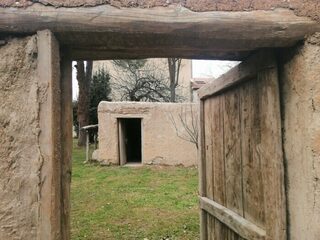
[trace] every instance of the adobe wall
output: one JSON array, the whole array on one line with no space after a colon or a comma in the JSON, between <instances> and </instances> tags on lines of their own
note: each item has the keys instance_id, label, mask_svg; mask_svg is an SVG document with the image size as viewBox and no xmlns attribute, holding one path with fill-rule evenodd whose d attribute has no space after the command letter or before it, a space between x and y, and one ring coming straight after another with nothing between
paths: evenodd
<instances>
[{"instance_id":1,"label":"adobe wall","mask_svg":"<svg viewBox=\"0 0 320 240\"><path fill-rule=\"evenodd\" d=\"M15 239L61 239L60 214L61 205L60 178L61 151L60 104L60 66L59 47L50 31L40 31L35 36L8 40L6 45L0 46L0 162L0 239L10 240Z\"/></svg>"},{"instance_id":2,"label":"adobe wall","mask_svg":"<svg viewBox=\"0 0 320 240\"><path fill-rule=\"evenodd\" d=\"M187 121L191 123L191 107L194 114L197 114L196 106L192 104L160 103L119 103L101 102L98 107L99 127L99 161L105 164L119 164L119 154L117 118L127 118L131 117L142 118L142 157L143 164L170 165L175 165L192 166L197 164L197 150L194 144L179 138L171 120L171 115L174 119L180 134L185 134L185 130L178 118L179 114L183 113L183 116L187 116Z\"/></svg>"},{"instance_id":3,"label":"adobe wall","mask_svg":"<svg viewBox=\"0 0 320 240\"><path fill-rule=\"evenodd\" d=\"M288 214L289 240L315 240L320 239L320 229L319 225L320 219L320 33L306 40L304 45L283 52L282 65L280 71L280 77L282 84L282 92L281 96L282 102L284 154L286 167Z\"/></svg>"},{"instance_id":4,"label":"adobe wall","mask_svg":"<svg viewBox=\"0 0 320 240\"><path fill-rule=\"evenodd\" d=\"M230 0L19 0L21 1L13 0L2 0L0 3L0 7L24 7L29 6L36 2L45 5L50 5L56 7L69 7L94 6L106 4L115 6L116 7L136 7L147 8L163 6L168 6L172 4L179 4L193 11L205 12L206 11L241 11L264 10L272 10L276 8L286 8L294 10L297 15L310 17L316 20L320 20L320 2L316 0L273 0L242 0L238 1Z\"/></svg>"},{"instance_id":5,"label":"adobe wall","mask_svg":"<svg viewBox=\"0 0 320 240\"><path fill-rule=\"evenodd\" d=\"M36 239L37 233L39 208L40 188L41 183L40 172L42 164L42 160L39 143L39 103L40 99L45 93L38 88L37 81L37 41L36 37L28 37L21 39L13 39L9 41L7 45L0 47L0 147L0 239Z\"/></svg>"}]
</instances>

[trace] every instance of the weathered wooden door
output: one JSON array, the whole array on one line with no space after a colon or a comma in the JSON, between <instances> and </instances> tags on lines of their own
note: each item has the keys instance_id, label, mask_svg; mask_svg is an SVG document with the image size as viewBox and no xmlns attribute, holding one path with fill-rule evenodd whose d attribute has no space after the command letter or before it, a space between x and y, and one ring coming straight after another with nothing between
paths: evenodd
<instances>
[{"instance_id":1,"label":"weathered wooden door","mask_svg":"<svg viewBox=\"0 0 320 240\"><path fill-rule=\"evenodd\" d=\"M201 222L201 240L253 239L286 240L286 219L284 185L284 173L282 147L278 76L276 60L272 52L261 51L227 73L204 88L200 90L200 122L201 126L200 141L200 194Z\"/></svg>"},{"instance_id":2,"label":"weathered wooden door","mask_svg":"<svg viewBox=\"0 0 320 240\"><path fill-rule=\"evenodd\" d=\"M126 129L125 124L123 119L118 119L118 126L119 132L118 130L119 144L119 158L120 164L121 166L126 164L127 162L126 142Z\"/></svg>"}]
</instances>

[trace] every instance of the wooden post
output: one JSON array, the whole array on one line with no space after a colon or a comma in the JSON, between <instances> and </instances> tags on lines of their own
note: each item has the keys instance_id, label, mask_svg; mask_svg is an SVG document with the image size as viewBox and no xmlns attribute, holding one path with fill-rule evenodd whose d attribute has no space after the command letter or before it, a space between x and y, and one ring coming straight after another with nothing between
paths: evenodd
<instances>
[{"instance_id":1,"label":"wooden post","mask_svg":"<svg viewBox=\"0 0 320 240\"><path fill-rule=\"evenodd\" d=\"M85 163L89 162L89 143L90 145L89 138L89 130L85 130L86 136L86 159Z\"/></svg>"},{"instance_id":2,"label":"wooden post","mask_svg":"<svg viewBox=\"0 0 320 240\"><path fill-rule=\"evenodd\" d=\"M62 236L61 240L67 240L71 239L70 234L70 197L71 177L72 159L73 133L72 129L73 127L73 123L72 92L72 61L63 57L61 61L61 82L60 80L61 88L61 147L62 151L61 174L62 172L61 181L62 185L61 186L62 195L61 200L62 207L61 216Z\"/></svg>"},{"instance_id":3,"label":"wooden post","mask_svg":"<svg viewBox=\"0 0 320 240\"><path fill-rule=\"evenodd\" d=\"M94 145L95 151L98 147L98 142L97 141L98 135L97 131L94 135Z\"/></svg>"},{"instance_id":4,"label":"wooden post","mask_svg":"<svg viewBox=\"0 0 320 240\"><path fill-rule=\"evenodd\" d=\"M89 135L90 129L98 128L98 124L94 125L91 125L85 126L81 128L81 131L85 131L86 137L86 160L83 162L86 163L89 161L89 150L90 142Z\"/></svg>"},{"instance_id":5,"label":"wooden post","mask_svg":"<svg viewBox=\"0 0 320 240\"><path fill-rule=\"evenodd\" d=\"M52 33L47 30L38 32L38 49L38 83L39 89L45 89L43 99L39 107L40 126L39 144L41 155L43 158L43 162L40 173L41 181L41 195L39 195L40 204L39 213L38 239L44 239L49 240L62 239L61 234L61 164L62 154L60 132L61 134L61 119L60 70L59 44Z\"/></svg>"}]
</instances>

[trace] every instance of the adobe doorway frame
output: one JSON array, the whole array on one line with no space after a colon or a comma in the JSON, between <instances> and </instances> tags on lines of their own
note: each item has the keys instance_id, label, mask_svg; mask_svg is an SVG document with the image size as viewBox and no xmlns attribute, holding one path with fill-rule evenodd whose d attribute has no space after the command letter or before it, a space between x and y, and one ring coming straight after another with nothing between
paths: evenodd
<instances>
[{"instance_id":1,"label":"adobe doorway frame","mask_svg":"<svg viewBox=\"0 0 320 240\"><path fill-rule=\"evenodd\" d=\"M122 166L128 164L143 164L143 119L135 117L117 117L118 135L118 139L119 151L118 149L119 165ZM134 149L129 149L127 145L131 145Z\"/></svg>"}]
</instances>

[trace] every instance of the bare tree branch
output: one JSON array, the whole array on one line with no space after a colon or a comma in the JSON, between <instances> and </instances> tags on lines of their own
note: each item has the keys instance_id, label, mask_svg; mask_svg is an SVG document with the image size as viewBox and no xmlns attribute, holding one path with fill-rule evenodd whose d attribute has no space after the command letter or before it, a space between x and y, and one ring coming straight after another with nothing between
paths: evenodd
<instances>
[{"instance_id":1,"label":"bare tree branch","mask_svg":"<svg viewBox=\"0 0 320 240\"><path fill-rule=\"evenodd\" d=\"M194 111L194 107L191 103L190 106L190 112L188 112L186 108L181 107L180 112L178 115L177 120L175 119L173 114L169 112L169 118L173 126L178 137L183 140L186 141L193 143L196 147L198 150L198 139L199 135L198 122L198 113ZM177 126L181 125L181 127ZM190 119L190 121L187 120Z\"/></svg>"},{"instance_id":2,"label":"bare tree branch","mask_svg":"<svg viewBox=\"0 0 320 240\"><path fill-rule=\"evenodd\" d=\"M116 69L116 75L111 77L114 79L114 87L120 95L121 100L138 101L166 102L170 101L170 90L168 86L168 78L166 74L166 70L160 68L151 62L144 60L115 60L113 62Z\"/></svg>"}]
</instances>

